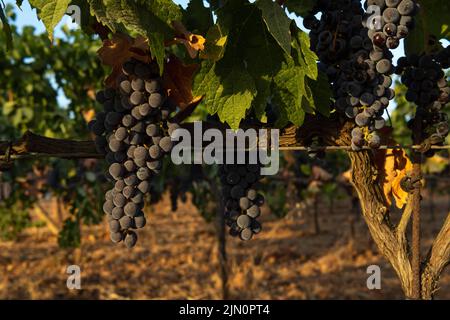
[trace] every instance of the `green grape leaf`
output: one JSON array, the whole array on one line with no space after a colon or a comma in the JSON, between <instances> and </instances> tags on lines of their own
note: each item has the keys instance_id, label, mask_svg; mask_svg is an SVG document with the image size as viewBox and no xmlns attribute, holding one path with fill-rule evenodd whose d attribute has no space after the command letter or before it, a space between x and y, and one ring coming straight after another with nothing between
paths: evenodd
<instances>
[{"instance_id":1,"label":"green grape leaf","mask_svg":"<svg viewBox=\"0 0 450 320\"><path fill-rule=\"evenodd\" d=\"M222 84L223 88L218 88L223 90L221 93L221 98L219 102L220 107L218 111L219 118L224 122L228 123L232 129L238 129L240 124L241 120L245 118L246 112L251 106L252 101L256 95L256 90L254 82L251 76L243 69L235 67L227 75Z\"/></svg>"},{"instance_id":2,"label":"green grape leaf","mask_svg":"<svg viewBox=\"0 0 450 320\"><path fill-rule=\"evenodd\" d=\"M298 64L304 68L306 76L313 80L316 80L318 76L318 71L317 64L318 58L316 54L310 49L310 41L309 37L306 33L302 31L297 28L296 27L293 36L293 47L296 51L297 60Z\"/></svg>"},{"instance_id":3,"label":"green grape leaf","mask_svg":"<svg viewBox=\"0 0 450 320\"><path fill-rule=\"evenodd\" d=\"M255 79L255 85L257 90L257 94L253 102L252 106L254 110L255 114L258 119L262 119L265 114L265 110L269 99L271 94L271 90L272 78L268 76L262 76Z\"/></svg>"},{"instance_id":4,"label":"green grape leaf","mask_svg":"<svg viewBox=\"0 0 450 320\"><path fill-rule=\"evenodd\" d=\"M90 6L90 11L91 15L96 17L99 22L100 22L107 27L113 32L116 32L116 21L113 20L109 18L107 13L107 9L103 2L103 0L87 0Z\"/></svg>"},{"instance_id":5,"label":"green grape leaf","mask_svg":"<svg viewBox=\"0 0 450 320\"><path fill-rule=\"evenodd\" d=\"M283 2L285 3L284 4L288 10L289 11L294 13L299 16L304 16L308 14L313 8L318 0L301 0L303 1L295 0L287 0Z\"/></svg>"},{"instance_id":6,"label":"green grape leaf","mask_svg":"<svg viewBox=\"0 0 450 320\"><path fill-rule=\"evenodd\" d=\"M2 6L0 2L0 19L2 23L3 32L4 32L6 39L7 52L13 48L13 46L12 31L7 18L4 11Z\"/></svg>"},{"instance_id":7,"label":"green grape leaf","mask_svg":"<svg viewBox=\"0 0 450 320\"><path fill-rule=\"evenodd\" d=\"M450 3L446 0L422 0L420 3L420 9L415 17L416 23L414 29L410 30L409 34L405 41L405 49L407 53L415 53L419 54L425 52L430 52L440 47L441 46L438 40L443 39L450 40L450 22L448 17L450 16Z\"/></svg>"},{"instance_id":8,"label":"green grape leaf","mask_svg":"<svg viewBox=\"0 0 450 320\"><path fill-rule=\"evenodd\" d=\"M204 102L210 114L218 114L221 121L228 123L232 129L238 129L242 119L244 119L247 111L251 106L252 101L256 95L256 90L254 81L250 75L245 69L234 65L231 69L206 61L202 65L194 80L193 90L195 95L205 95Z\"/></svg>"},{"instance_id":9,"label":"green grape leaf","mask_svg":"<svg viewBox=\"0 0 450 320\"><path fill-rule=\"evenodd\" d=\"M57 24L61 21L63 17L66 13L71 0L30 0L29 2L31 6L37 9L39 19L43 22L47 30L48 35L51 40L53 39L53 31Z\"/></svg>"},{"instance_id":10,"label":"green grape leaf","mask_svg":"<svg viewBox=\"0 0 450 320\"><path fill-rule=\"evenodd\" d=\"M201 59L207 59L215 61L219 60L223 57L225 50L228 37L226 34L224 34L219 24L214 24L208 31L206 35L205 50L201 51L199 55Z\"/></svg>"},{"instance_id":11,"label":"green grape leaf","mask_svg":"<svg viewBox=\"0 0 450 320\"><path fill-rule=\"evenodd\" d=\"M183 19L184 24L189 31L194 32L198 32L205 35L213 24L213 18L210 9L205 7L202 0L191 0L188 5L185 12Z\"/></svg>"},{"instance_id":12,"label":"green grape leaf","mask_svg":"<svg viewBox=\"0 0 450 320\"><path fill-rule=\"evenodd\" d=\"M311 108L315 110L324 116L329 117L331 110L331 104L332 94L329 83L327 75L323 72L319 72L318 75L317 80L314 81L310 79L307 79L307 86L311 91L312 97L309 99L307 101Z\"/></svg>"},{"instance_id":13,"label":"green grape leaf","mask_svg":"<svg viewBox=\"0 0 450 320\"><path fill-rule=\"evenodd\" d=\"M274 78L274 93L273 100L274 104L278 106L279 109L285 113L285 118L297 126L302 126L305 116L305 111L302 106L302 101L306 94L305 83L305 72L302 67L294 65L293 61L284 64L282 69Z\"/></svg>"},{"instance_id":14,"label":"green grape leaf","mask_svg":"<svg viewBox=\"0 0 450 320\"><path fill-rule=\"evenodd\" d=\"M159 69L162 76L164 69L165 50L164 43L164 37L162 34L158 33L155 32L148 35L149 39L150 53L151 51L152 56L157 62L160 67Z\"/></svg>"},{"instance_id":15,"label":"green grape leaf","mask_svg":"<svg viewBox=\"0 0 450 320\"><path fill-rule=\"evenodd\" d=\"M259 8L261 9L264 22L265 22L269 31L280 46L287 54L291 54L291 40L290 27L291 21L281 7L281 6L271 0L258 0L256 3Z\"/></svg>"},{"instance_id":16,"label":"green grape leaf","mask_svg":"<svg viewBox=\"0 0 450 320\"><path fill-rule=\"evenodd\" d=\"M271 83L274 76L281 68L282 63L284 60L283 50L271 34L263 18L262 12L256 5L237 0L227 2L223 8L219 10L217 23L228 31L228 39L226 47L226 51L220 63L230 66L241 64L247 71L253 79L257 91L257 95L253 101L252 106L254 112L257 118L262 119L268 100L271 95Z\"/></svg>"},{"instance_id":17,"label":"green grape leaf","mask_svg":"<svg viewBox=\"0 0 450 320\"><path fill-rule=\"evenodd\" d=\"M182 12L179 6L175 4L170 0L124 0L120 1L114 0L89 0L92 14L96 16L98 20L107 26L114 32L123 28L132 34L146 36L151 43L150 48L160 67L160 71L163 72L164 50L164 39L173 37L173 30L171 24L174 21L181 21L182 17Z\"/></svg>"}]
</instances>

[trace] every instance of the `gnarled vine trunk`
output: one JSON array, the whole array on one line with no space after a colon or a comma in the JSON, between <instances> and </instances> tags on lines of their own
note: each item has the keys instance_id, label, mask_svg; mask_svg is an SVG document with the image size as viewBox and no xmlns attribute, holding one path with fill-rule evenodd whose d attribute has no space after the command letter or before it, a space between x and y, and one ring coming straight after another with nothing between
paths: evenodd
<instances>
[{"instance_id":1,"label":"gnarled vine trunk","mask_svg":"<svg viewBox=\"0 0 450 320\"><path fill-rule=\"evenodd\" d=\"M389 218L388 210L381 185L377 179L378 174L372 157L369 150L362 152L357 152L349 153L352 165L352 182L358 194L361 204L361 210L372 237L380 251L388 260L395 270L399 278L406 297L412 297L412 290L413 286L412 277L412 268L409 259L409 253L405 235L395 229Z\"/></svg>"},{"instance_id":2,"label":"gnarled vine trunk","mask_svg":"<svg viewBox=\"0 0 450 320\"><path fill-rule=\"evenodd\" d=\"M406 229L411 217L413 206L410 198L405 207L399 222L395 227L390 220L390 215L383 189L383 182L374 158L374 153L370 150L356 152L347 152L351 161L352 175L352 182L358 195L361 206L361 211L372 237L381 253L393 267L399 277L404 294L408 298L414 298L414 281L410 249L406 234ZM432 245L426 258L421 264L420 277L421 281L420 294L421 299L432 299L437 290L439 278L444 269L450 263L450 213L446 219L442 228ZM301 128L296 129L296 136L294 140L291 127L284 132L284 145L307 141L312 136L321 136L327 144L346 146L350 145L351 141L350 133L352 124L348 123L340 123L334 119L326 119L319 117L312 117L305 121L305 125Z\"/></svg>"}]
</instances>

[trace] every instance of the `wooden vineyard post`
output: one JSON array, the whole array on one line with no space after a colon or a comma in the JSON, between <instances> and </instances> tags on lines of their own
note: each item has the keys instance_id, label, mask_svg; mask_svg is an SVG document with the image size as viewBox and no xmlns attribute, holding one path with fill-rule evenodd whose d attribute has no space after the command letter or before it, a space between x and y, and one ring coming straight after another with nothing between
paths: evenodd
<instances>
[{"instance_id":1,"label":"wooden vineyard post","mask_svg":"<svg viewBox=\"0 0 450 320\"><path fill-rule=\"evenodd\" d=\"M228 265L226 247L226 230L224 212L224 206L223 201L221 198L218 203L217 216L217 222L218 248L219 259L221 280L222 282L222 299L226 301L229 297L228 286Z\"/></svg>"},{"instance_id":2,"label":"wooden vineyard post","mask_svg":"<svg viewBox=\"0 0 450 320\"><path fill-rule=\"evenodd\" d=\"M216 198L216 202L217 204L215 222L217 239L218 251L219 270L222 286L222 300L229 300L228 277L228 261L226 247L226 228L224 212L225 212L225 205L220 188L218 188L214 181L208 177L204 174L209 183L210 187Z\"/></svg>"}]
</instances>

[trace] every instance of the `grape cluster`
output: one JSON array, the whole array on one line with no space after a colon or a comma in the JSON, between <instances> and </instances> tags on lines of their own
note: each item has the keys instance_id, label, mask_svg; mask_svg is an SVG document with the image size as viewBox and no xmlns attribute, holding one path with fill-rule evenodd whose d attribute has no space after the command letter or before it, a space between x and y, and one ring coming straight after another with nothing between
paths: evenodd
<instances>
[{"instance_id":1,"label":"grape cluster","mask_svg":"<svg viewBox=\"0 0 450 320\"><path fill-rule=\"evenodd\" d=\"M320 60L319 68L328 75L332 88L335 100L335 107L339 114L354 120L356 125L352 132L352 150L359 150L366 145L372 148L378 148L382 142L378 132L386 125L382 115L394 96L394 92L390 87L392 83L391 75L394 69L392 65L392 54L387 47L378 43L364 20L367 14L358 0L319 1L316 6L304 20L305 27L310 29L311 49L316 52ZM316 17L317 13L321 13L320 20Z\"/></svg>"},{"instance_id":2,"label":"grape cluster","mask_svg":"<svg viewBox=\"0 0 450 320\"><path fill-rule=\"evenodd\" d=\"M147 222L143 212L145 195L150 191L150 185L152 176L159 173L162 167L162 157L172 150L171 132L180 126L175 123L169 123L169 117L174 108L166 97L158 73L158 67L154 64L146 64L136 60L129 60L123 64L122 72L117 81L117 89L109 88L97 93L97 101L103 105L103 111L96 114L96 119L89 123L89 127L96 136L95 141L97 151L104 154L109 167L107 174L108 179L114 182L114 187L106 193L103 208L108 217L111 239L115 244L123 240L128 249L132 247L137 243L137 234L132 230L144 227Z\"/></svg>"},{"instance_id":3,"label":"grape cluster","mask_svg":"<svg viewBox=\"0 0 450 320\"><path fill-rule=\"evenodd\" d=\"M444 73L443 69L448 67L450 49L446 48L437 54L425 54L419 55L413 54L399 59L396 71L401 76L401 80L408 88L405 95L406 100L415 103L418 107L416 113L416 119L421 119L422 125L422 140L430 138L430 140L439 143L444 141L449 132L449 127L447 114L443 112L443 108L449 101L450 88ZM425 154L430 157L435 153L431 150ZM409 123L409 127L413 126L414 118Z\"/></svg>"},{"instance_id":4,"label":"grape cluster","mask_svg":"<svg viewBox=\"0 0 450 320\"><path fill-rule=\"evenodd\" d=\"M365 5L368 14L363 21L364 25L369 29L368 35L379 49L386 47L390 49L394 49L398 47L401 39L405 38L409 34L409 30L414 26L414 16L417 12L418 6L414 0L366 0Z\"/></svg>"},{"instance_id":5,"label":"grape cluster","mask_svg":"<svg viewBox=\"0 0 450 320\"><path fill-rule=\"evenodd\" d=\"M235 164L233 165L222 165L219 172L222 185L222 194L225 207L225 222L230 228L230 235L234 237L240 237L241 240L247 241L251 239L254 234L258 234L261 230L261 225L257 220L261 213L260 208L264 203L264 197L253 188L260 178L260 166L257 164Z\"/></svg>"}]
</instances>

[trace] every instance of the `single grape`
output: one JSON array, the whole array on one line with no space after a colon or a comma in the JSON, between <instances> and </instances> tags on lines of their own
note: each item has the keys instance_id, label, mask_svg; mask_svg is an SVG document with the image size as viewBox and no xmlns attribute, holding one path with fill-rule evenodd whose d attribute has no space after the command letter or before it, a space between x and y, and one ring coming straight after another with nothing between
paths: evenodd
<instances>
[{"instance_id":1,"label":"single grape","mask_svg":"<svg viewBox=\"0 0 450 320\"><path fill-rule=\"evenodd\" d=\"M241 215L237 218L236 222L239 228L244 229L250 226L251 222L251 220L249 216L244 214L245 215Z\"/></svg>"},{"instance_id":2,"label":"single grape","mask_svg":"<svg viewBox=\"0 0 450 320\"><path fill-rule=\"evenodd\" d=\"M120 230L120 223L116 220L111 220L109 223L109 228L111 233L118 233Z\"/></svg>"},{"instance_id":3,"label":"single grape","mask_svg":"<svg viewBox=\"0 0 450 320\"><path fill-rule=\"evenodd\" d=\"M173 142L172 142L171 138L166 136L167 137L164 137L160 140L159 145L163 151L167 153L171 151L173 146Z\"/></svg>"},{"instance_id":4,"label":"single grape","mask_svg":"<svg viewBox=\"0 0 450 320\"><path fill-rule=\"evenodd\" d=\"M240 232L240 237L243 241L247 241L251 240L252 236L253 238L253 233L251 229L249 228L247 228L245 229Z\"/></svg>"},{"instance_id":5,"label":"single grape","mask_svg":"<svg viewBox=\"0 0 450 320\"><path fill-rule=\"evenodd\" d=\"M400 19L400 15L399 10L396 9L398 8L388 8L384 10L382 15L385 22L388 23L397 23ZM400 8L400 5L399 6Z\"/></svg>"},{"instance_id":6,"label":"single grape","mask_svg":"<svg viewBox=\"0 0 450 320\"><path fill-rule=\"evenodd\" d=\"M111 241L114 243L118 243L123 240L123 236L121 232L112 232L110 235Z\"/></svg>"},{"instance_id":7,"label":"single grape","mask_svg":"<svg viewBox=\"0 0 450 320\"><path fill-rule=\"evenodd\" d=\"M149 192L150 188L150 184L146 181L142 181L138 184L137 189L144 194L148 192Z\"/></svg>"},{"instance_id":8,"label":"single grape","mask_svg":"<svg viewBox=\"0 0 450 320\"><path fill-rule=\"evenodd\" d=\"M159 159L161 157L162 153L162 149L157 145L152 145L149 149L148 153L152 159Z\"/></svg>"},{"instance_id":9,"label":"single grape","mask_svg":"<svg viewBox=\"0 0 450 320\"><path fill-rule=\"evenodd\" d=\"M355 118L355 122L359 127L363 127L367 125L369 122L369 118L363 113L359 113Z\"/></svg>"},{"instance_id":10,"label":"single grape","mask_svg":"<svg viewBox=\"0 0 450 320\"><path fill-rule=\"evenodd\" d=\"M135 216L134 219L134 223L136 227L136 228L140 229L144 227L146 224L146 217L145 219L144 215L138 215L140 216Z\"/></svg>"},{"instance_id":11,"label":"single grape","mask_svg":"<svg viewBox=\"0 0 450 320\"><path fill-rule=\"evenodd\" d=\"M113 163L109 168L109 172L113 178L117 180L118 179L122 177L123 173L123 167L121 164L117 163Z\"/></svg>"},{"instance_id":12,"label":"single grape","mask_svg":"<svg viewBox=\"0 0 450 320\"><path fill-rule=\"evenodd\" d=\"M138 238L136 233L132 231L128 231L125 236L124 242L126 246L128 249L132 248L136 245L137 241L137 237Z\"/></svg>"},{"instance_id":13,"label":"single grape","mask_svg":"<svg viewBox=\"0 0 450 320\"><path fill-rule=\"evenodd\" d=\"M159 93L152 93L149 98L148 101L149 105L153 108L157 108L161 107L164 101L164 97Z\"/></svg>"},{"instance_id":14,"label":"single grape","mask_svg":"<svg viewBox=\"0 0 450 320\"><path fill-rule=\"evenodd\" d=\"M392 66L390 61L387 59L383 59L379 61L378 61L376 65L376 69L378 73L384 74L388 73L391 69Z\"/></svg>"},{"instance_id":15,"label":"single grape","mask_svg":"<svg viewBox=\"0 0 450 320\"><path fill-rule=\"evenodd\" d=\"M137 208L136 204L132 202L128 202L125 206L124 208L124 212L126 215L130 217L134 217L137 213Z\"/></svg>"},{"instance_id":16,"label":"single grape","mask_svg":"<svg viewBox=\"0 0 450 320\"><path fill-rule=\"evenodd\" d=\"M124 94L130 94L131 92L131 85L130 81L126 80L125 80L121 82L119 86L121 90Z\"/></svg>"},{"instance_id":17,"label":"single grape","mask_svg":"<svg viewBox=\"0 0 450 320\"><path fill-rule=\"evenodd\" d=\"M129 229L132 225L132 218L126 215L121 218L120 218L119 222L122 229Z\"/></svg>"},{"instance_id":18,"label":"single grape","mask_svg":"<svg viewBox=\"0 0 450 320\"><path fill-rule=\"evenodd\" d=\"M156 92L160 90L160 82L156 79L152 79L145 82L145 90L149 93L151 94Z\"/></svg>"},{"instance_id":19,"label":"single grape","mask_svg":"<svg viewBox=\"0 0 450 320\"><path fill-rule=\"evenodd\" d=\"M397 9L398 9L398 13L403 16L407 16L412 15L415 9L415 5L414 1L410 0L402 0L398 6Z\"/></svg>"},{"instance_id":20,"label":"single grape","mask_svg":"<svg viewBox=\"0 0 450 320\"><path fill-rule=\"evenodd\" d=\"M103 210L105 214L112 214L112 210L114 209L114 205L112 201L109 200L105 201L105 202L103 206Z\"/></svg>"},{"instance_id":21,"label":"single grape","mask_svg":"<svg viewBox=\"0 0 450 320\"><path fill-rule=\"evenodd\" d=\"M121 207L114 207L114 208L111 214L113 218L118 220L118 219L122 218L125 213L123 212L123 208Z\"/></svg>"},{"instance_id":22,"label":"single grape","mask_svg":"<svg viewBox=\"0 0 450 320\"><path fill-rule=\"evenodd\" d=\"M139 182L139 180L135 174L131 174L126 177L125 178L124 180L126 185L130 186L134 186L138 184Z\"/></svg>"},{"instance_id":23,"label":"single grape","mask_svg":"<svg viewBox=\"0 0 450 320\"><path fill-rule=\"evenodd\" d=\"M145 85L143 80L139 78L135 78L137 79L133 79L131 83L131 88L135 91L143 91L144 89L144 85Z\"/></svg>"},{"instance_id":24,"label":"single grape","mask_svg":"<svg viewBox=\"0 0 450 320\"><path fill-rule=\"evenodd\" d=\"M251 204L250 200L246 197L241 197L239 201L240 208L243 210L247 210L251 205Z\"/></svg>"},{"instance_id":25,"label":"single grape","mask_svg":"<svg viewBox=\"0 0 450 320\"><path fill-rule=\"evenodd\" d=\"M259 217L260 213L260 207L259 209L258 205L252 205L247 211L247 215L253 218L255 218Z\"/></svg>"}]
</instances>

